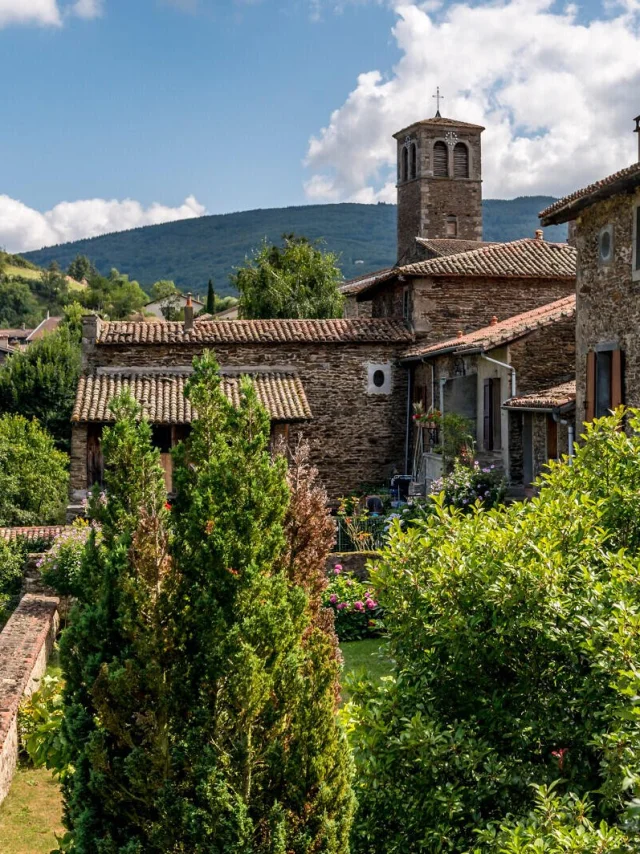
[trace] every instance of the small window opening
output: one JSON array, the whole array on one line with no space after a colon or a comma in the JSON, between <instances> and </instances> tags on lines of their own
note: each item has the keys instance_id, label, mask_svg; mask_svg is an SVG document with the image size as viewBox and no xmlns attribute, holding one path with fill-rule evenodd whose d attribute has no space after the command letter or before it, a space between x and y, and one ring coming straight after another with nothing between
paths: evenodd
<instances>
[{"instance_id":1,"label":"small window opening","mask_svg":"<svg viewBox=\"0 0 640 854\"><path fill-rule=\"evenodd\" d=\"M407 146L403 146L402 151L402 161L401 176L401 180L404 181L408 180L408 174L409 154Z\"/></svg>"},{"instance_id":2,"label":"small window opening","mask_svg":"<svg viewBox=\"0 0 640 854\"><path fill-rule=\"evenodd\" d=\"M455 145L453 154L454 164L454 178L469 178L469 155L467 146L463 143L460 142Z\"/></svg>"},{"instance_id":3,"label":"small window opening","mask_svg":"<svg viewBox=\"0 0 640 854\"><path fill-rule=\"evenodd\" d=\"M414 180L417 176L417 147L415 143L412 143L411 147L410 168L410 177Z\"/></svg>"},{"instance_id":4,"label":"small window opening","mask_svg":"<svg viewBox=\"0 0 640 854\"><path fill-rule=\"evenodd\" d=\"M403 319L408 322L409 319L409 289L405 287L403 291Z\"/></svg>"},{"instance_id":5,"label":"small window opening","mask_svg":"<svg viewBox=\"0 0 640 854\"><path fill-rule=\"evenodd\" d=\"M433 173L435 177L449 177L448 156L448 150L446 144L441 141L435 143L433 151Z\"/></svg>"},{"instance_id":6,"label":"small window opening","mask_svg":"<svg viewBox=\"0 0 640 854\"><path fill-rule=\"evenodd\" d=\"M446 236L453 238L457 237L458 233L457 217L453 215L449 215L446 220Z\"/></svg>"},{"instance_id":7,"label":"small window opening","mask_svg":"<svg viewBox=\"0 0 640 854\"><path fill-rule=\"evenodd\" d=\"M384 385L385 381L385 376L384 371L378 369L374 371L372 380L374 385L378 388L380 388Z\"/></svg>"},{"instance_id":8,"label":"small window opening","mask_svg":"<svg viewBox=\"0 0 640 854\"><path fill-rule=\"evenodd\" d=\"M636 271L640 271L640 205L639 203L635 210L635 220L636 218L635 227L636 238L635 247L635 263L634 267Z\"/></svg>"}]
</instances>

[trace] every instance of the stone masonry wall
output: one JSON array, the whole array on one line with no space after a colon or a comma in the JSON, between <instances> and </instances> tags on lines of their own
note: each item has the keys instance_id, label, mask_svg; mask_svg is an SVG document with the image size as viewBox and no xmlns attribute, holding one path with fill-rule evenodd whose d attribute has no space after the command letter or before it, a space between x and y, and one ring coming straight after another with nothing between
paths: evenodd
<instances>
[{"instance_id":1,"label":"stone masonry wall","mask_svg":"<svg viewBox=\"0 0 640 854\"><path fill-rule=\"evenodd\" d=\"M454 338L460 329L464 333L477 330L489 324L495 314L499 321L544 305L574 292L576 283L572 280L554 279L517 279L474 277L431 277L413 279L411 299L413 328L426 341L433 342Z\"/></svg>"},{"instance_id":2,"label":"stone masonry wall","mask_svg":"<svg viewBox=\"0 0 640 854\"><path fill-rule=\"evenodd\" d=\"M526 394L546 388L572 377L575 370L575 318L568 318L551 326L539 329L509 346L509 362L516 369L517 394Z\"/></svg>"},{"instance_id":3,"label":"stone masonry wall","mask_svg":"<svg viewBox=\"0 0 640 854\"><path fill-rule=\"evenodd\" d=\"M334 499L365 482L386 482L393 473L404 469L406 371L397 364L397 357L406 343L323 344L241 345L220 345L213 348L222 367L285 367L295 369L301 378L314 418L296 427L310 442L313 462L317 465L330 498ZM202 354L203 345L99 346L87 354L90 367L105 366L132 367L189 366L194 356ZM367 389L368 363L391 365L391 394L368 394ZM73 472L86 479L86 465L82 468L82 438L78 432L78 440L72 444ZM85 488L77 480L71 483L72 490Z\"/></svg>"},{"instance_id":4,"label":"stone masonry wall","mask_svg":"<svg viewBox=\"0 0 640 854\"><path fill-rule=\"evenodd\" d=\"M48 658L58 631L58 598L50 596L26 594L0 634L0 804L6 797L17 765L18 751L17 713L22 698L33 693L45 672Z\"/></svg>"},{"instance_id":5,"label":"stone masonry wall","mask_svg":"<svg viewBox=\"0 0 640 854\"><path fill-rule=\"evenodd\" d=\"M576 373L577 390L576 407L576 433L581 434L580 426L585 419L586 373L587 352L602 344L615 344L625 352L625 403L640 407L640 280L634 281L632 266L634 206L640 202L640 190L634 195L621 195L594 205L583 212L575 224L575 243L578 253L577 286ZM613 257L611 263L605 265L599 262L598 246L600 230L607 225L613 225Z\"/></svg>"}]
</instances>

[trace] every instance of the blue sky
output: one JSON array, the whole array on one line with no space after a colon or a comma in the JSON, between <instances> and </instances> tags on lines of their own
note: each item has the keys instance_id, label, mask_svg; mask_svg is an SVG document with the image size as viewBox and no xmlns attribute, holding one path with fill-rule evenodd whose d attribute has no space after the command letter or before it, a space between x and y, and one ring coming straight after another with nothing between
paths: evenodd
<instances>
[{"instance_id":1,"label":"blue sky","mask_svg":"<svg viewBox=\"0 0 640 854\"><path fill-rule=\"evenodd\" d=\"M395 201L393 131L433 113L432 93L439 84L445 93L444 114L483 124L484 196L505 198L542 193L561 195L626 165L636 156L629 120L640 111L640 0L619 0L604 7L594 1L576 6L551 0L510 0L448 3L441 0L339 0L261 0L0 0L0 61L4 114L0 136L0 246L16 251L166 219L263 207L338 201Z\"/></svg>"}]
</instances>

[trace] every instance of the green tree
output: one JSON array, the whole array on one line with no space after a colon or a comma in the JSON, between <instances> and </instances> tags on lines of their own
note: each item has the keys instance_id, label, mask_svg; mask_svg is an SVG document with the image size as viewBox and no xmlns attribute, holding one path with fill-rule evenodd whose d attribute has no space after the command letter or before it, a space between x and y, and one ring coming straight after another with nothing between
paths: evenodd
<instances>
[{"instance_id":1,"label":"green tree","mask_svg":"<svg viewBox=\"0 0 640 854\"><path fill-rule=\"evenodd\" d=\"M28 420L20 415L5 415L0 418L0 526L42 525L59 523L64 516L67 494L68 475L66 455L56 449L52 438L33 420Z\"/></svg>"},{"instance_id":2,"label":"green tree","mask_svg":"<svg viewBox=\"0 0 640 854\"><path fill-rule=\"evenodd\" d=\"M23 578L24 568L24 557L19 547L14 543L9 543L0 538L0 631L10 615L16 600L19 596Z\"/></svg>"},{"instance_id":3,"label":"green tree","mask_svg":"<svg viewBox=\"0 0 640 854\"><path fill-rule=\"evenodd\" d=\"M170 280L159 280L152 285L150 292L151 298L154 300L162 300L173 296L179 293L178 289L176 287L174 282Z\"/></svg>"},{"instance_id":4,"label":"green tree","mask_svg":"<svg viewBox=\"0 0 640 854\"><path fill-rule=\"evenodd\" d=\"M323 251L318 244L313 244L305 238L292 235L284 235L284 246L268 245L266 241L251 260L231 277L231 281L240 293L240 315L245 318L326 318L341 317L343 298L338 288L342 279L337 256L332 253Z\"/></svg>"},{"instance_id":5,"label":"green tree","mask_svg":"<svg viewBox=\"0 0 640 854\"><path fill-rule=\"evenodd\" d=\"M59 448L69 450L71 427L70 422L81 365L80 345L77 330L63 325L53 332L33 342L26 350L17 352L10 356L0 368L0 413L19 413L28 418L36 418L53 437Z\"/></svg>"},{"instance_id":6,"label":"green tree","mask_svg":"<svg viewBox=\"0 0 640 854\"><path fill-rule=\"evenodd\" d=\"M62 733L68 751L59 759L68 771L63 778L65 821L73 839L73 850L82 854L106 853L147 854L160 851L151 844L150 835L158 825L157 797L168 772L168 737L163 659L161 599L164 579L169 569L165 484L157 450L152 449L150 425L140 420L133 400L123 397L114 405L117 423L104 431L105 480L108 497L94 494L89 513L101 528L100 536L92 530L79 575L73 584L79 600L61 644L61 660L65 682Z\"/></svg>"},{"instance_id":7,"label":"green tree","mask_svg":"<svg viewBox=\"0 0 640 854\"><path fill-rule=\"evenodd\" d=\"M191 435L176 455L177 498L172 508L174 574L168 593L170 647L176 654L169 678L172 731L172 779L166 793L166 836L157 843L162 850L256 854L348 851L351 799L346 746L336 720L337 664L334 635L320 622L314 593L318 563L309 566L288 550L285 526L290 499L284 458L269 454L269 419L248 379L242 380L239 406L235 408L222 393L217 365L208 353L197 364L187 392L199 415Z\"/></svg>"},{"instance_id":8,"label":"green tree","mask_svg":"<svg viewBox=\"0 0 640 854\"><path fill-rule=\"evenodd\" d=\"M115 267L107 278L96 274L91 276L88 281L89 287L78 295L85 306L96 310L110 319L123 319L136 312L141 310L148 300L146 295L137 281L131 281L127 274L121 274Z\"/></svg>"},{"instance_id":9,"label":"green tree","mask_svg":"<svg viewBox=\"0 0 640 854\"><path fill-rule=\"evenodd\" d=\"M97 273L92 263L87 256L78 254L70 264L66 273L77 282L82 282L83 280L87 280Z\"/></svg>"},{"instance_id":10,"label":"green tree","mask_svg":"<svg viewBox=\"0 0 640 854\"><path fill-rule=\"evenodd\" d=\"M26 282L12 280L0 277L0 327L17 328L24 324L30 327L36 326L42 318L43 312L29 286Z\"/></svg>"},{"instance_id":11,"label":"green tree","mask_svg":"<svg viewBox=\"0 0 640 854\"><path fill-rule=\"evenodd\" d=\"M216 310L215 303L215 294L214 290L213 279L210 278L208 282L208 286L206 304L206 313L211 314L215 314Z\"/></svg>"},{"instance_id":12,"label":"green tree","mask_svg":"<svg viewBox=\"0 0 640 854\"><path fill-rule=\"evenodd\" d=\"M355 686L350 727L358 771L355 846L359 852L401 852L410 838L415 852L459 852L474 848L479 830L513 822L533 826L528 816L534 805L535 785L547 787L560 778L563 792L580 801L592 795L592 822L621 826L633 841L623 851L636 850L640 839L638 820L625 821L626 808L640 805L640 656L638 563L640 550L640 412L629 413L629 434L622 430L622 413L591 425L571 465L555 463L542 481L539 497L529 502L468 514L436 503L434 515L406 529L393 528L389 544L372 575L389 633L392 658L397 664L394 678L377 687L364 681ZM537 845L499 848L495 851L516 852L593 850Z\"/></svg>"}]
</instances>

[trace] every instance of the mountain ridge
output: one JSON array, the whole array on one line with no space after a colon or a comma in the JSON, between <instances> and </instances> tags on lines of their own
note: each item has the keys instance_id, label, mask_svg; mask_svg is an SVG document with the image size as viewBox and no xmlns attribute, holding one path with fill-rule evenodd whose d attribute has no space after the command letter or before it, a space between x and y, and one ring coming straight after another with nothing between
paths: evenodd
<instances>
[{"instance_id":1,"label":"mountain ridge","mask_svg":"<svg viewBox=\"0 0 640 854\"><path fill-rule=\"evenodd\" d=\"M326 247L340 256L340 267L346 279L394 264L396 257L396 205L380 203L371 205L341 203L326 205L313 205L267 208L212 215L125 230L22 253L23 257L45 268L54 260L65 270L77 254L88 255L101 274L107 274L113 266L137 279L145 289L159 279L173 279L180 289L203 293L209 278L214 278L217 293L221 296L234 293L228 276L248 258L264 239L271 243L279 242L283 234L294 233L314 240L324 240ZM532 196L506 200L487 200L483 202L484 240L505 241L533 235L538 225L537 213L556 199L545 196ZM566 228L552 227L545 231L546 240L561 241L566 240Z\"/></svg>"}]
</instances>

